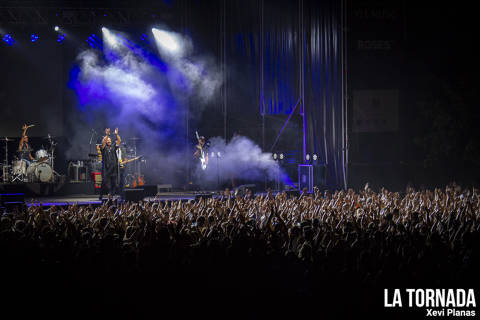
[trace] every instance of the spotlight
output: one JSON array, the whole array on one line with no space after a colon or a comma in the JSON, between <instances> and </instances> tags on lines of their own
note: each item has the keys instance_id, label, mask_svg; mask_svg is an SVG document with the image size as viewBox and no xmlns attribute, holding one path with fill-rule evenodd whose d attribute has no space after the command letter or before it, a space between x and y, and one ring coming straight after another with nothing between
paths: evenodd
<instances>
[{"instance_id":1,"label":"spotlight","mask_svg":"<svg viewBox=\"0 0 480 320\"><path fill-rule=\"evenodd\" d=\"M7 33L7 34L3 36L2 40L9 46L12 46L15 42L15 41L11 35L12 34Z\"/></svg>"},{"instance_id":2,"label":"spotlight","mask_svg":"<svg viewBox=\"0 0 480 320\"><path fill-rule=\"evenodd\" d=\"M39 37L37 34L31 34L31 41L32 43L37 41Z\"/></svg>"},{"instance_id":3,"label":"spotlight","mask_svg":"<svg viewBox=\"0 0 480 320\"><path fill-rule=\"evenodd\" d=\"M217 152L218 159L219 158L221 157L221 152Z\"/></svg>"},{"instance_id":4,"label":"spotlight","mask_svg":"<svg viewBox=\"0 0 480 320\"><path fill-rule=\"evenodd\" d=\"M110 31L110 30L104 27L102 27L102 31L104 40L112 47L114 48L118 47L118 43L117 39Z\"/></svg>"},{"instance_id":5,"label":"spotlight","mask_svg":"<svg viewBox=\"0 0 480 320\"><path fill-rule=\"evenodd\" d=\"M57 33L58 32L60 28L58 27L60 26L55 26L54 29Z\"/></svg>"},{"instance_id":6,"label":"spotlight","mask_svg":"<svg viewBox=\"0 0 480 320\"><path fill-rule=\"evenodd\" d=\"M277 160L278 155L276 154L278 153L274 153L273 155L273 159L276 160Z\"/></svg>"},{"instance_id":7,"label":"spotlight","mask_svg":"<svg viewBox=\"0 0 480 320\"><path fill-rule=\"evenodd\" d=\"M313 154L313 161L317 161L318 157L317 154Z\"/></svg>"},{"instance_id":8,"label":"spotlight","mask_svg":"<svg viewBox=\"0 0 480 320\"><path fill-rule=\"evenodd\" d=\"M305 159L307 162L310 160L310 154L306 154Z\"/></svg>"},{"instance_id":9,"label":"spotlight","mask_svg":"<svg viewBox=\"0 0 480 320\"><path fill-rule=\"evenodd\" d=\"M282 153L280 153L279 158L281 160L285 159L284 158L284 154Z\"/></svg>"},{"instance_id":10,"label":"spotlight","mask_svg":"<svg viewBox=\"0 0 480 320\"><path fill-rule=\"evenodd\" d=\"M215 156L215 152L212 152L211 155L212 158L216 157Z\"/></svg>"},{"instance_id":11,"label":"spotlight","mask_svg":"<svg viewBox=\"0 0 480 320\"><path fill-rule=\"evenodd\" d=\"M170 52L174 53L178 52L180 48L179 45L174 37L168 32L154 28L153 27L152 32L157 43L158 44L163 48Z\"/></svg>"}]
</instances>

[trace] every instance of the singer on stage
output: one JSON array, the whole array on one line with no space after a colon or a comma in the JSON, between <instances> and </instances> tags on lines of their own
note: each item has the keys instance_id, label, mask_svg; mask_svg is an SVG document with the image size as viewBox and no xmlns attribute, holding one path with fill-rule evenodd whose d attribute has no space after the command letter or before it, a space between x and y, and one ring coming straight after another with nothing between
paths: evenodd
<instances>
[{"instance_id":1,"label":"singer on stage","mask_svg":"<svg viewBox=\"0 0 480 320\"><path fill-rule=\"evenodd\" d=\"M102 154L102 185L100 193L99 200L102 200L103 194L107 194L112 195L115 193L117 185L118 167L117 149L118 149L121 143L121 139L118 133L118 128L115 129L116 142L113 146L110 136L110 127L105 130L105 135L102 140L102 144L101 148Z\"/></svg>"}]
</instances>

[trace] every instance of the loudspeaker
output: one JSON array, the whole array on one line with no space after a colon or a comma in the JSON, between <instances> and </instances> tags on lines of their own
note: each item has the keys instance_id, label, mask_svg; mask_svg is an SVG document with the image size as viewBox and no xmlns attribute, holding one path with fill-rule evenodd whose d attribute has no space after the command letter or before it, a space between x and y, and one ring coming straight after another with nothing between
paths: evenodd
<instances>
[{"instance_id":1,"label":"loudspeaker","mask_svg":"<svg viewBox=\"0 0 480 320\"><path fill-rule=\"evenodd\" d=\"M202 194L197 194L195 195L195 199L196 201L200 199L203 199L212 198L213 194L214 193L206 193Z\"/></svg>"},{"instance_id":2,"label":"loudspeaker","mask_svg":"<svg viewBox=\"0 0 480 320\"><path fill-rule=\"evenodd\" d=\"M144 189L144 197L152 197L156 196L158 188L157 189L157 185L145 185L141 187Z\"/></svg>"},{"instance_id":3,"label":"loudspeaker","mask_svg":"<svg viewBox=\"0 0 480 320\"><path fill-rule=\"evenodd\" d=\"M144 195L144 189L142 188L125 188L124 191L124 197L123 197L125 201L131 201L135 202L142 201L145 196Z\"/></svg>"},{"instance_id":4,"label":"loudspeaker","mask_svg":"<svg viewBox=\"0 0 480 320\"><path fill-rule=\"evenodd\" d=\"M164 192L171 192L172 186L171 184L160 184L158 185L157 186L157 193Z\"/></svg>"}]
</instances>

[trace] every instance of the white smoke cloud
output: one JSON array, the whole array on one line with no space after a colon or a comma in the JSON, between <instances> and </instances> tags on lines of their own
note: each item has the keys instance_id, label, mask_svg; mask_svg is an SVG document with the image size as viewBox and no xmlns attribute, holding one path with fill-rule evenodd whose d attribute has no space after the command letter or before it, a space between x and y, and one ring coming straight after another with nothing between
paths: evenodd
<instances>
[{"instance_id":1,"label":"white smoke cloud","mask_svg":"<svg viewBox=\"0 0 480 320\"><path fill-rule=\"evenodd\" d=\"M236 136L230 142L226 143L224 139L217 137L209 139L210 145L208 150L209 156L209 166L205 173L198 165L195 172L197 179L209 182L218 180L225 182L233 178L259 181L265 178L270 180L283 179L284 173L277 162L273 160L271 153L263 152L261 148L251 140L243 136ZM217 156L220 151L220 157Z\"/></svg>"}]
</instances>

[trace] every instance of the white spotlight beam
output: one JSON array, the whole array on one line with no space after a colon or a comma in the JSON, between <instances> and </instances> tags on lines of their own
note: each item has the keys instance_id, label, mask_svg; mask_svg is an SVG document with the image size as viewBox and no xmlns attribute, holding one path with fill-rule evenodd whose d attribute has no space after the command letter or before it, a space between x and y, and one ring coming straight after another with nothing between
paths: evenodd
<instances>
[{"instance_id":1,"label":"white spotlight beam","mask_svg":"<svg viewBox=\"0 0 480 320\"><path fill-rule=\"evenodd\" d=\"M156 42L159 47L171 53L179 53L181 48L175 36L173 35L169 32L153 28L152 31L153 34Z\"/></svg>"},{"instance_id":2,"label":"white spotlight beam","mask_svg":"<svg viewBox=\"0 0 480 320\"><path fill-rule=\"evenodd\" d=\"M102 32L104 40L107 43L113 48L118 48L119 44L119 42L115 36L115 35L110 32L110 30L104 27L102 27Z\"/></svg>"}]
</instances>

